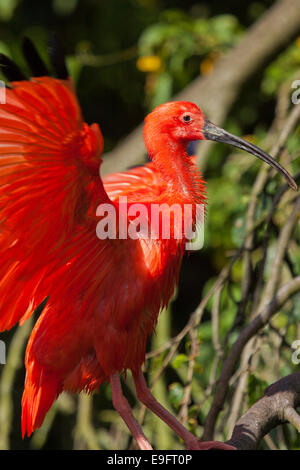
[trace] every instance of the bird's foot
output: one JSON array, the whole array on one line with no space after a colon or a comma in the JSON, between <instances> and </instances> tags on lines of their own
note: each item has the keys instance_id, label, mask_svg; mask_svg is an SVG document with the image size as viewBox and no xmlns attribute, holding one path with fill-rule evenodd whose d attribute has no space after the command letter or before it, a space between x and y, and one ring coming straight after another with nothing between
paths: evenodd
<instances>
[{"instance_id":1,"label":"bird's foot","mask_svg":"<svg viewBox=\"0 0 300 470\"><path fill-rule=\"evenodd\" d=\"M196 440L190 443L187 447L188 450L237 450L236 448L230 445L223 442L215 441L210 441L202 442L196 439Z\"/></svg>"}]
</instances>

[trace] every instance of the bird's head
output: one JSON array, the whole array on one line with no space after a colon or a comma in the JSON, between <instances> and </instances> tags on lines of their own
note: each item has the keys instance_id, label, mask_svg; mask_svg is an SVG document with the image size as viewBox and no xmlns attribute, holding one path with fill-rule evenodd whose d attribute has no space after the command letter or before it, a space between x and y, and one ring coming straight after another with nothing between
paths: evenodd
<instances>
[{"instance_id":1,"label":"bird's head","mask_svg":"<svg viewBox=\"0 0 300 470\"><path fill-rule=\"evenodd\" d=\"M190 141L199 140L210 140L228 144L243 150L254 155L274 168L283 175L292 189L297 190L297 185L292 177L280 164L264 151L255 145L226 131L210 122L199 108L194 103L182 101L170 102L161 105L156 108L146 117L144 131L144 138L146 146L150 154L159 151L161 147L168 142L170 146L186 146Z\"/></svg>"},{"instance_id":2,"label":"bird's head","mask_svg":"<svg viewBox=\"0 0 300 470\"><path fill-rule=\"evenodd\" d=\"M201 110L194 104L189 102L169 102L156 107L146 118L145 123L144 134L146 145L151 147L151 143L155 140L165 135L169 137L174 141L187 143L193 140L203 139L202 129L205 121L205 117Z\"/></svg>"}]
</instances>

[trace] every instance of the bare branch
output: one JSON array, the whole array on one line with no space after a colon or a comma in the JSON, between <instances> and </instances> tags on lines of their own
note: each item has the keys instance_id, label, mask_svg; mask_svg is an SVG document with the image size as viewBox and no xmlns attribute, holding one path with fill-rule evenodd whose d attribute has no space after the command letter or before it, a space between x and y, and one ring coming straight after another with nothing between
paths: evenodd
<instances>
[{"instance_id":1,"label":"bare branch","mask_svg":"<svg viewBox=\"0 0 300 470\"><path fill-rule=\"evenodd\" d=\"M264 397L254 404L237 422L232 434L231 438L227 443L234 446L238 449L243 450L253 450L257 448L261 440L270 430L283 423L289 421L299 430L299 424L300 418L295 409L300 406L300 373L298 372L281 379L270 386L265 390Z\"/></svg>"},{"instance_id":2,"label":"bare branch","mask_svg":"<svg viewBox=\"0 0 300 470\"><path fill-rule=\"evenodd\" d=\"M230 352L224 362L221 373L218 380L214 395L213 403L207 417L203 437L204 440L211 440L218 415L222 408L225 398L231 376L234 371L235 366L239 359L244 347L248 342L260 329L266 325L269 320L290 297L300 290L300 276L297 276L279 289L279 290L272 300L241 332L238 338L232 347Z\"/></svg>"}]
</instances>

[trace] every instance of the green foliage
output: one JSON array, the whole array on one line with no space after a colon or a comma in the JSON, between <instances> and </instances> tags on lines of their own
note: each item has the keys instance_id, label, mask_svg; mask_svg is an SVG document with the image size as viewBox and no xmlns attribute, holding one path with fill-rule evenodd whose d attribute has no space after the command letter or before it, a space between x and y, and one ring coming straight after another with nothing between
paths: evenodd
<instances>
[{"instance_id":1,"label":"green foliage","mask_svg":"<svg viewBox=\"0 0 300 470\"><path fill-rule=\"evenodd\" d=\"M180 10L165 10L159 17L159 21L145 29L139 40L139 56L159 56L161 63L160 68L149 68L149 72L156 75L147 91L150 109L169 99L179 89L183 87L193 78L199 74L199 67L202 62L202 73L208 73L218 55L233 45L239 38L242 32L242 28L235 17L229 14L208 18L190 16Z\"/></svg>"},{"instance_id":2,"label":"green foliage","mask_svg":"<svg viewBox=\"0 0 300 470\"><path fill-rule=\"evenodd\" d=\"M181 366L189 361L188 357L184 354L178 354L172 362L171 361L171 366L175 369L177 369L181 367Z\"/></svg>"},{"instance_id":3,"label":"green foliage","mask_svg":"<svg viewBox=\"0 0 300 470\"><path fill-rule=\"evenodd\" d=\"M184 393L184 391L183 387L180 383L176 382L173 382L169 387L169 399L170 403L175 409L179 409Z\"/></svg>"},{"instance_id":4,"label":"green foliage","mask_svg":"<svg viewBox=\"0 0 300 470\"><path fill-rule=\"evenodd\" d=\"M300 38L298 38L295 43L291 45L281 54L265 69L264 73L264 77L262 81L261 87L263 92L268 95L275 95L278 91L280 85L288 80L299 78L298 75L296 78L295 73L299 70L300 64Z\"/></svg>"},{"instance_id":5,"label":"green foliage","mask_svg":"<svg viewBox=\"0 0 300 470\"><path fill-rule=\"evenodd\" d=\"M76 9L78 2L78 0L53 0L53 10L59 15L70 15Z\"/></svg>"},{"instance_id":6,"label":"green foliage","mask_svg":"<svg viewBox=\"0 0 300 470\"><path fill-rule=\"evenodd\" d=\"M4 21L8 21L12 18L14 11L18 5L20 1L21 0L2 0L0 4L0 20Z\"/></svg>"},{"instance_id":7,"label":"green foliage","mask_svg":"<svg viewBox=\"0 0 300 470\"><path fill-rule=\"evenodd\" d=\"M265 381L260 379L254 374L250 374L248 378L248 383L247 392L248 402L249 406L251 406L256 402L263 396L264 392L264 391L268 385L269 384Z\"/></svg>"}]
</instances>

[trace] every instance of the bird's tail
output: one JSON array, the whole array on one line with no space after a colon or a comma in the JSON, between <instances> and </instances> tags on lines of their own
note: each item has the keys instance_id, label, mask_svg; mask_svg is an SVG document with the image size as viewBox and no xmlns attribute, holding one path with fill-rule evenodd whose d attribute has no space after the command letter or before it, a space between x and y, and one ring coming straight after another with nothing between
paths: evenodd
<instances>
[{"instance_id":1,"label":"bird's tail","mask_svg":"<svg viewBox=\"0 0 300 470\"><path fill-rule=\"evenodd\" d=\"M24 437L27 432L28 437L36 429L40 427L48 410L61 391L61 385L60 380L56 373L52 371L48 371L33 360L27 367L24 391L22 399L22 437Z\"/></svg>"}]
</instances>

